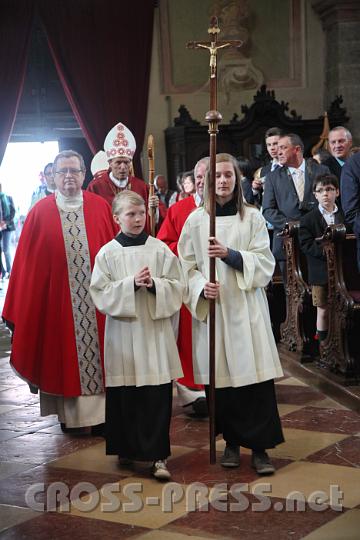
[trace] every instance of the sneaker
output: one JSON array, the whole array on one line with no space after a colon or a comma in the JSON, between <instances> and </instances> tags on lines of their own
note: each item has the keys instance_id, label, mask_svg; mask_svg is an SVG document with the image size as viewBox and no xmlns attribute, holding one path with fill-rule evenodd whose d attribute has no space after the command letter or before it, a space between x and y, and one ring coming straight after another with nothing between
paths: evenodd
<instances>
[{"instance_id":1,"label":"sneaker","mask_svg":"<svg viewBox=\"0 0 360 540\"><path fill-rule=\"evenodd\" d=\"M252 466L256 471L260 475L270 475L275 472L275 468L270 459L267 453L265 452L253 452L251 462Z\"/></svg>"},{"instance_id":2,"label":"sneaker","mask_svg":"<svg viewBox=\"0 0 360 540\"><path fill-rule=\"evenodd\" d=\"M151 470L151 473L156 479L161 480L169 480L171 479L171 475L167 467L167 465L166 460L158 460L153 463Z\"/></svg>"},{"instance_id":3,"label":"sneaker","mask_svg":"<svg viewBox=\"0 0 360 540\"><path fill-rule=\"evenodd\" d=\"M221 466L231 468L239 467L240 465L240 450L239 446L235 445L229 445L227 443L222 457L221 458L220 462Z\"/></svg>"}]
</instances>

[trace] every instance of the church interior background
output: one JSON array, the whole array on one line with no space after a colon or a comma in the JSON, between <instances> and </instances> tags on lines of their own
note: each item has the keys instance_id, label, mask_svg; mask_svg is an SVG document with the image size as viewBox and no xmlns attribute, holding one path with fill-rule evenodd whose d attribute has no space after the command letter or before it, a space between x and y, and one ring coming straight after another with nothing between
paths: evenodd
<instances>
[{"instance_id":1,"label":"church interior background","mask_svg":"<svg viewBox=\"0 0 360 540\"><path fill-rule=\"evenodd\" d=\"M8 363L11 346L9 333L3 324L0 333L0 539L66 538L74 534L79 538L129 538L149 540L224 539L241 538L331 540L359 538L360 514L360 393L358 385L343 386L319 376L317 370L306 364L300 365L294 354L279 345L285 376L275 384L286 442L270 452L277 470L276 476L260 480L251 468L249 452L242 452L240 469L226 471L218 464L210 466L208 458L208 420L186 416L175 398L171 428L172 455L170 461L173 481L178 492L173 503L165 485L152 480L143 466L128 469L119 466L116 459L105 455L103 438L63 434L54 416L40 418L37 398L12 371ZM285 116L300 123L313 120L321 133L323 114L336 102L340 116L352 132L355 144L360 144L360 5L358 0L159 0L154 2L147 100L143 122L143 140L138 140L138 173L147 179L146 136L152 132L156 146L156 174L173 174L169 169L169 150L187 160L183 137L188 127L198 134L192 143L193 156L201 152L207 126L204 118L209 106L208 57L204 52L185 49L188 41L206 39L210 15L218 14L222 39L242 39L242 48L219 54L219 108L225 126L236 126L255 102L281 105ZM95 149L85 138L76 115L66 96L47 43L47 36L39 13L35 9L24 85L12 130L8 132L10 142L58 141L60 149L71 147L82 152L88 165ZM122 27L128 23L126 12L120 5L118 17L118 33L106 36L110 43L121 42ZM261 152L264 129L249 134L249 145ZM192 496L196 482L204 489L199 504ZM111 1L80 0L84 7L101 3L104 10ZM146 2L133 0L140 18ZM139 76L142 66L135 63L126 68ZM138 506L127 511L123 504L136 499ZM225 441L218 439L216 452L221 455ZM111 498L105 488L108 483L116 487ZM0 58L6 54L5 43L0 40ZM112 86L111 70L103 87ZM58 1L54 1L52 17L56 17ZM0 1L0 29L2 8L10 2ZM136 495L131 495L131 486L140 487ZM131 51L131 39L122 45ZM26 179L26 163L21 163L23 175ZM5 282L0 293L2 302L6 289ZM336 502L337 490L341 492L340 502ZM108 127L123 119L116 117ZM94 67L94 81L100 76ZM97 40L89 30L89 39ZM56 499L54 486L60 490ZM115 71L118 57L112 63Z\"/></svg>"}]
</instances>

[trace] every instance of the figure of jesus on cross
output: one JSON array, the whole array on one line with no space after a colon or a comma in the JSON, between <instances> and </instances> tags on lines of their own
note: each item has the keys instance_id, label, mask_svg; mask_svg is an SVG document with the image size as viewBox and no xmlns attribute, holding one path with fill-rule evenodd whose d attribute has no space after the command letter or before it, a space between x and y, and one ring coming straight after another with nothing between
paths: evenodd
<instances>
[{"instance_id":1,"label":"figure of jesus on cross","mask_svg":"<svg viewBox=\"0 0 360 540\"><path fill-rule=\"evenodd\" d=\"M230 40L226 42L221 42L217 41L217 36L221 30L218 25L218 21L216 17L212 17L208 34L212 35L212 39L209 44L209 42L201 41L196 41L188 42L187 48L201 48L208 49L210 53L210 78L212 79L216 78L217 58L217 51L222 48L233 47L237 48L242 45L242 41L238 40Z\"/></svg>"}]
</instances>

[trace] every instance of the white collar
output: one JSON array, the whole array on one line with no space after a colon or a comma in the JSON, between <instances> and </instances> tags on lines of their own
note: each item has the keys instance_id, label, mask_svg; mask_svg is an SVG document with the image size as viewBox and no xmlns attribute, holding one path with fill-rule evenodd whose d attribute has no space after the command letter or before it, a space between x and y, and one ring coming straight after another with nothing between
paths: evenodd
<instances>
[{"instance_id":1,"label":"white collar","mask_svg":"<svg viewBox=\"0 0 360 540\"><path fill-rule=\"evenodd\" d=\"M334 214L338 211L338 208L336 204L334 204L334 208L333 210L329 212L320 204L319 205L319 210L322 215L330 215L330 216Z\"/></svg>"},{"instance_id":2,"label":"white collar","mask_svg":"<svg viewBox=\"0 0 360 540\"><path fill-rule=\"evenodd\" d=\"M272 172L279 167L283 167L282 166L276 158L274 158L271 162L271 172Z\"/></svg>"},{"instance_id":3,"label":"white collar","mask_svg":"<svg viewBox=\"0 0 360 540\"><path fill-rule=\"evenodd\" d=\"M110 180L119 188L123 189L127 186L129 179L127 178L124 180L119 180L115 178L112 172L110 172L109 175Z\"/></svg>"},{"instance_id":4,"label":"white collar","mask_svg":"<svg viewBox=\"0 0 360 540\"><path fill-rule=\"evenodd\" d=\"M304 158L301 164L298 168L292 167L288 167L288 169L293 176L294 171L296 171L301 170L305 175L305 161Z\"/></svg>"},{"instance_id":5,"label":"white collar","mask_svg":"<svg viewBox=\"0 0 360 540\"><path fill-rule=\"evenodd\" d=\"M83 202L83 193L80 189L80 193L74 196L69 197L62 194L60 191L56 190L55 193L55 197L57 206L62 210L68 212L78 210L82 206Z\"/></svg>"},{"instance_id":6,"label":"white collar","mask_svg":"<svg viewBox=\"0 0 360 540\"><path fill-rule=\"evenodd\" d=\"M201 205L202 199L198 193L197 192L193 195L196 206L199 207L200 203Z\"/></svg>"}]
</instances>

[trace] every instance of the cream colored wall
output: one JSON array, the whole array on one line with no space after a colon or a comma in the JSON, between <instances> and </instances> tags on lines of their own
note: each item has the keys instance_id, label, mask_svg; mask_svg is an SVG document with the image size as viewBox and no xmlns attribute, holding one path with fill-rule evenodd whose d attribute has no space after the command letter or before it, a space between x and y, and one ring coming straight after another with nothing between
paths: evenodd
<instances>
[{"instance_id":1,"label":"cream colored wall","mask_svg":"<svg viewBox=\"0 0 360 540\"><path fill-rule=\"evenodd\" d=\"M185 105L193 118L205 125L204 117L209 107L209 95L203 91L189 94L174 94L167 96L163 93L161 77L161 70L159 8L155 15L151 73L146 134L152 133L155 139L156 148L155 163L156 174L166 174L165 129L173 124L173 119L178 116L178 109L181 104ZM303 78L301 86L294 88L275 88L276 100L288 102L290 110L294 109L305 118L315 118L323 114L324 58L324 36L320 21L312 9L310 0L302 0L303 34ZM225 96L220 94L218 100L218 108L223 117L223 122L227 124L235 112L241 117L241 105L250 105L257 90L244 90L237 93L232 93L229 103L226 103ZM147 149L146 139L143 151L143 164L144 178L148 179ZM189 54L199 54L194 51L189 51ZM276 39L276 34L274 29L274 39Z\"/></svg>"}]
</instances>

